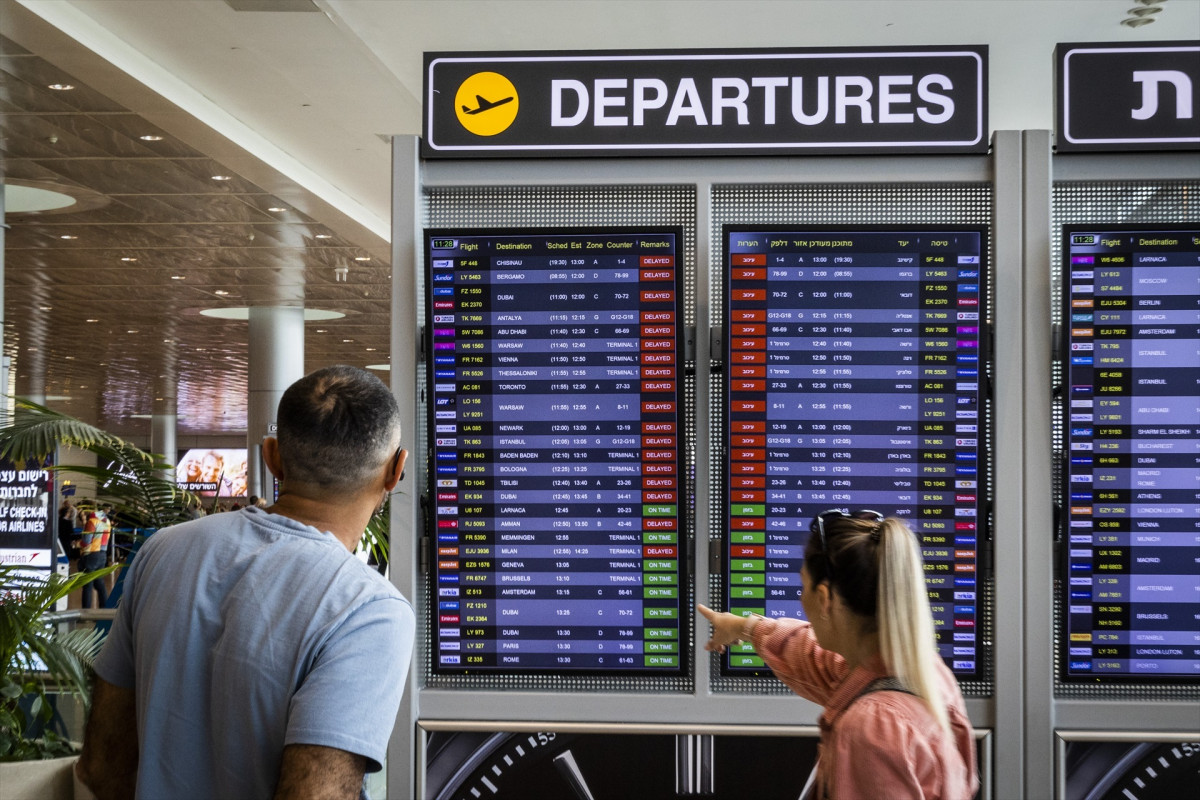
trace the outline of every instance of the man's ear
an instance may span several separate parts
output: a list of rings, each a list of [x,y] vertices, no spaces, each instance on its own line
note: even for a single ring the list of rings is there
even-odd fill
[[[385,490],[390,493],[403,477],[408,455],[408,450],[400,449],[397,454],[397,456],[389,465],[388,472],[385,477]]]
[[[277,437],[268,437],[263,440],[262,449],[262,453],[263,461],[273,476],[282,482],[284,478],[284,473],[279,453]]]

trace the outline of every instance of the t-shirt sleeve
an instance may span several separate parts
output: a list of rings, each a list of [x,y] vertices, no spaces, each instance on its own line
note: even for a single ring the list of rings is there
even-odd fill
[[[308,744],[335,748],[367,757],[369,773],[381,769],[407,679],[415,634],[415,613],[407,601],[396,596],[369,601],[353,612],[326,641],[302,684],[291,700],[285,744]]]
[[[97,675],[108,683],[121,688],[134,689],[135,683],[133,629],[133,609],[135,605],[135,588],[138,563],[135,558],[134,564],[127,569],[123,579],[122,600],[117,606],[117,611],[101,650],[93,665]]]

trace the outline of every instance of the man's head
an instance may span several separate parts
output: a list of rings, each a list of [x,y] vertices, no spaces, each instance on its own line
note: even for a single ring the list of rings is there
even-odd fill
[[[400,416],[396,400],[386,385],[369,372],[350,366],[339,365],[320,369],[302,378],[286,390],[280,402],[277,418],[279,456],[285,481],[291,484],[305,484],[322,491],[356,492],[378,476],[381,469],[392,462],[400,441]]]

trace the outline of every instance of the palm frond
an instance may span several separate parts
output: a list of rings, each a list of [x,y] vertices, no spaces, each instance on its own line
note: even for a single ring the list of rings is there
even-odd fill
[[[145,452],[128,441],[75,418],[23,399],[16,399],[17,412],[0,430],[0,457],[19,464],[34,462],[41,464],[59,447],[72,447],[92,453],[96,458],[98,466],[56,465],[49,468],[56,472],[80,476],[94,480],[99,497],[112,503],[118,515],[133,527],[156,529],[185,520],[187,506],[199,502],[195,496],[177,488],[170,465],[162,456]]]

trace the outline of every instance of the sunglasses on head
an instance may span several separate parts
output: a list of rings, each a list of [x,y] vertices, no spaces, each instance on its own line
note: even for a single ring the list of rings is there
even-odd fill
[[[810,525],[810,533],[817,533],[820,539],[821,551],[828,558],[828,549],[825,530],[825,519],[846,518],[869,521],[879,524],[885,519],[884,515],[877,511],[867,509],[850,512],[844,512],[839,509],[831,509],[817,514]]]

